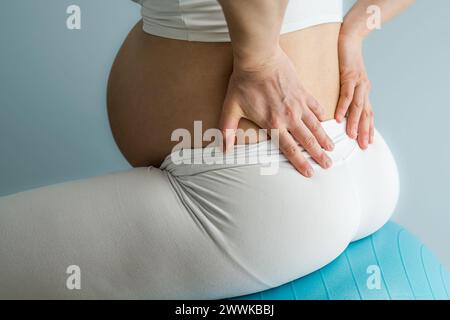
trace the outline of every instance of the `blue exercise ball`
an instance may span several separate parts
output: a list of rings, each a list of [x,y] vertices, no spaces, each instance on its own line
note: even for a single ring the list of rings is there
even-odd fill
[[[390,221],[375,234],[353,243],[337,258],[332,262],[318,271],[278,287],[252,294],[234,298],[233,300],[346,300],[403,299],[425,299],[448,300],[450,291],[450,275],[432,253],[417,238],[400,226]]]

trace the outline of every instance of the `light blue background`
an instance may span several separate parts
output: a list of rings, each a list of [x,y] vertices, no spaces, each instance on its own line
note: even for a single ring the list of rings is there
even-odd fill
[[[139,7],[128,0],[1,0],[0,5],[0,196],[39,186],[121,170],[129,167],[116,147],[109,129],[105,105],[105,96],[108,73],[116,52],[128,32],[139,18]],[[373,87],[372,100],[376,114],[377,126],[389,143],[398,162],[402,187],[400,200],[395,217],[397,221],[421,237],[450,269],[450,167],[449,121],[450,117],[450,0],[419,0],[411,9],[370,36],[366,44],[366,61]],[[74,31],[66,29],[66,8],[71,4],[78,4],[82,10],[82,29]]]

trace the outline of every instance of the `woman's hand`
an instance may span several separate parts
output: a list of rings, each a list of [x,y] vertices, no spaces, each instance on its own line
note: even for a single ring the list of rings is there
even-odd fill
[[[373,23],[368,24],[368,19],[377,24],[379,28],[383,23],[395,16],[412,4],[415,0],[398,0],[394,1],[378,0],[358,0],[349,11],[346,15],[342,26],[338,45],[340,62],[341,84],[341,89],[340,98],[336,112],[335,117],[338,122],[342,121],[347,113],[348,115],[347,132],[350,137],[357,139],[358,143],[362,149],[366,149],[369,144],[373,143],[374,129],[374,124],[372,108],[369,99],[370,83],[368,79],[364,63],[362,51],[362,45],[363,39],[369,35],[374,29]],[[378,8],[379,16],[370,12],[370,8]]]
[[[302,154],[298,142],[302,145],[312,158],[324,168],[329,168],[332,163],[330,159],[323,149],[331,151],[334,147],[332,142],[323,129],[319,120],[323,115],[323,109],[319,104],[305,89],[302,85],[293,64],[281,48],[277,47],[271,56],[263,60],[259,59],[257,63],[252,64],[247,61],[243,62],[235,58],[234,63],[234,69],[230,79],[227,94],[224,102],[220,126],[225,138],[225,144],[227,151],[235,144],[235,132],[242,117],[248,119],[264,129],[278,129],[280,149],[297,170],[305,176],[310,178],[313,174],[312,167]]]
[[[338,122],[342,122],[347,113],[348,114],[347,127],[347,134],[353,139],[357,139],[359,145],[362,149],[366,149],[369,145],[373,143],[374,129],[374,120],[372,108],[369,98],[370,84],[365,68],[362,51],[362,38],[354,36],[349,36],[341,33],[338,44],[340,69],[341,90],[338,105],[336,110],[335,117]]]

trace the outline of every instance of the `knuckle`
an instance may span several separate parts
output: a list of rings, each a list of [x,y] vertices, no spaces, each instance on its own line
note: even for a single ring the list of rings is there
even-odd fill
[[[289,157],[293,157],[297,152],[298,149],[297,146],[290,144],[286,146],[283,151],[285,155],[289,158]]]
[[[350,83],[356,80],[359,76],[359,72],[355,70],[352,68],[346,68],[344,67],[341,71],[341,78],[343,83]]]
[[[294,123],[300,119],[301,119],[301,113],[296,111],[294,108],[290,107],[288,108],[286,108],[284,114],[285,120],[289,123]]]
[[[364,103],[362,99],[356,99],[355,101],[354,99],[353,106],[354,108],[359,110],[362,109],[363,109],[364,105]]]
[[[317,121],[313,121],[310,125],[310,131],[315,134],[316,134],[320,133],[321,127],[320,123]]]
[[[273,114],[271,115],[270,115],[267,121],[267,125],[269,129],[276,129],[280,128],[281,124],[281,120],[279,116],[274,114]]]
[[[288,118],[290,119],[294,117],[295,111],[293,107],[289,105],[284,107],[284,115]]]
[[[373,116],[373,111],[371,109],[367,108],[363,110],[363,112],[364,116],[368,118],[372,118]]]
[[[346,100],[351,100],[353,95],[352,92],[353,91],[347,90],[346,90],[342,92],[342,97]]]
[[[308,135],[304,138],[303,145],[306,149],[310,149],[314,147],[316,142],[316,141],[313,135]]]

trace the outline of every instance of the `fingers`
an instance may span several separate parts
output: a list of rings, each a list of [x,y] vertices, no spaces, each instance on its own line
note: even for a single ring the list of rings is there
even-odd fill
[[[230,151],[233,147],[235,142],[236,136],[236,131],[238,127],[239,122],[242,117],[242,113],[241,113],[239,105],[230,99],[226,99],[224,103],[219,126],[221,131],[224,138],[224,151],[226,152]]]
[[[309,178],[313,176],[314,171],[311,165],[301,152],[301,149],[290,133],[285,129],[279,129],[279,147],[281,151],[295,168],[304,176]]]
[[[338,103],[335,113],[335,118],[339,123],[342,122],[346,115],[349,107],[353,100],[355,91],[356,84],[357,83],[353,81],[350,81],[343,83],[341,87],[339,100]]]
[[[327,134],[323,128],[320,122],[316,117],[315,115],[309,112],[305,112],[307,113],[303,116],[303,121],[322,147],[323,148],[328,151],[332,151],[334,148],[334,144],[332,140]]]
[[[320,105],[318,101],[314,98],[313,97],[309,97],[308,101],[307,99],[307,104],[309,108],[316,117],[317,119],[321,121],[322,120],[326,117],[325,110],[322,105]]]
[[[356,139],[361,149],[368,149],[369,144],[373,143],[374,129],[373,113],[369,98],[369,90],[368,86],[364,84],[360,84],[355,89],[352,102],[349,108],[349,113],[347,123],[347,133],[352,139]]]
[[[369,134],[369,144],[373,144],[374,140],[374,135],[375,131],[374,120],[373,111],[372,114],[372,115],[370,123]],[[371,109],[372,110],[372,106]]]
[[[361,115],[361,116],[358,129],[358,143],[361,149],[367,149],[370,142],[370,133],[372,120],[370,119],[372,118],[371,111],[368,109],[364,109]]]
[[[319,165],[325,169],[331,168],[332,161],[322,148],[316,138],[313,134],[303,122],[301,122],[292,129],[289,130],[292,135],[303,147]],[[321,131],[318,128],[317,131]]]
[[[355,89],[353,99],[350,106],[348,118],[347,123],[347,133],[352,139],[356,139],[358,134],[358,127],[363,109],[365,108],[366,100],[366,93],[365,89],[362,85],[358,85]]]

